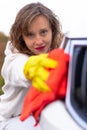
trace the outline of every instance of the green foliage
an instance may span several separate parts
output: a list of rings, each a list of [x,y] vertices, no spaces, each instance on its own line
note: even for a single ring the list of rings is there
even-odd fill
[[[0,42],[7,42],[8,40],[8,36],[7,36],[2,32],[0,32]]]
[[[0,32],[0,72],[1,70],[4,59],[4,51],[6,44],[8,40],[8,36],[7,36],[2,32]],[[2,87],[4,84],[4,80],[0,74],[0,96],[3,92],[2,91]]]
[[[0,96],[3,92],[2,91],[2,87],[4,84],[4,78],[3,80],[2,76],[0,76]]]

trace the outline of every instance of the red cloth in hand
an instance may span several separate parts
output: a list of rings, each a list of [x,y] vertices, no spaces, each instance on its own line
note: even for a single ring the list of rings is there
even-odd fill
[[[21,121],[25,120],[28,117],[32,114],[35,118],[38,123],[40,114],[44,107],[50,103],[55,100],[64,98],[66,94],[67,79],[68,67],[69,59],[69,55],[65,53],[63,49],[61,49],[57,48],[59,49],[55,49],[51,51],[50,50],[48,57],[49,57],[57,61],[58,63],[57,67],[54,69],[48,69],[48,70],[50,74],[50,75],[46,82],[47,84],[51,89],[51,91],[49,92],[41,92],[37,90],[37,89],[32,86],[29,90],[26,96],[25,97],[24,103],[22,111],[20,118]]]

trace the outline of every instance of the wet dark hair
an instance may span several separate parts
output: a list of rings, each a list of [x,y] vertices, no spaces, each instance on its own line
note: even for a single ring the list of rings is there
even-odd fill
[[[32,53],[27,47],[24,41],[22,36],[23,34],[27,34],[28,32],[28,27],[30,22],[36,17],[40,15],[42,15],[46,17],[49,21],[50,27],[51,25],[52,33],[52,42],[50,50],[51,49],[57,48],[60,45],[62,37],[63,36],[61,30],[61,25],[57,16],[49,9],[45,6],[39,2],[36,3],[31,3],[26,5],[19,11],[17,15],[14,23],[11,28],[10,32],[10,36],[11,44],[13,44],[14,48],[15,46],[16,48],[19,52],[24,53],[30,55],[32,55]]]

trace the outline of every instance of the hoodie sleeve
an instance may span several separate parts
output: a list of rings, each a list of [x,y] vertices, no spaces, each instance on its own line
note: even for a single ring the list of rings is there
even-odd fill
[[[5,81],[5,83],[8,83],[15,87],[29,87],[31,85],[31,81],[27,80],[25,77],[23,72],[24,66],[28,58],[28,56],[24,54],[18,52],[16,49],[12,52],[11,49],[11,44],[12,43],[8,42],[5,50],[5,57],[1,72],[2,75]]]

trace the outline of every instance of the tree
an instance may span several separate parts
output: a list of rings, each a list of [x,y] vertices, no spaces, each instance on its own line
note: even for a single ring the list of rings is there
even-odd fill
[[[8,38],[8,36],[7,36],[2,32],[0,32],[0,42],[7,42]]]

